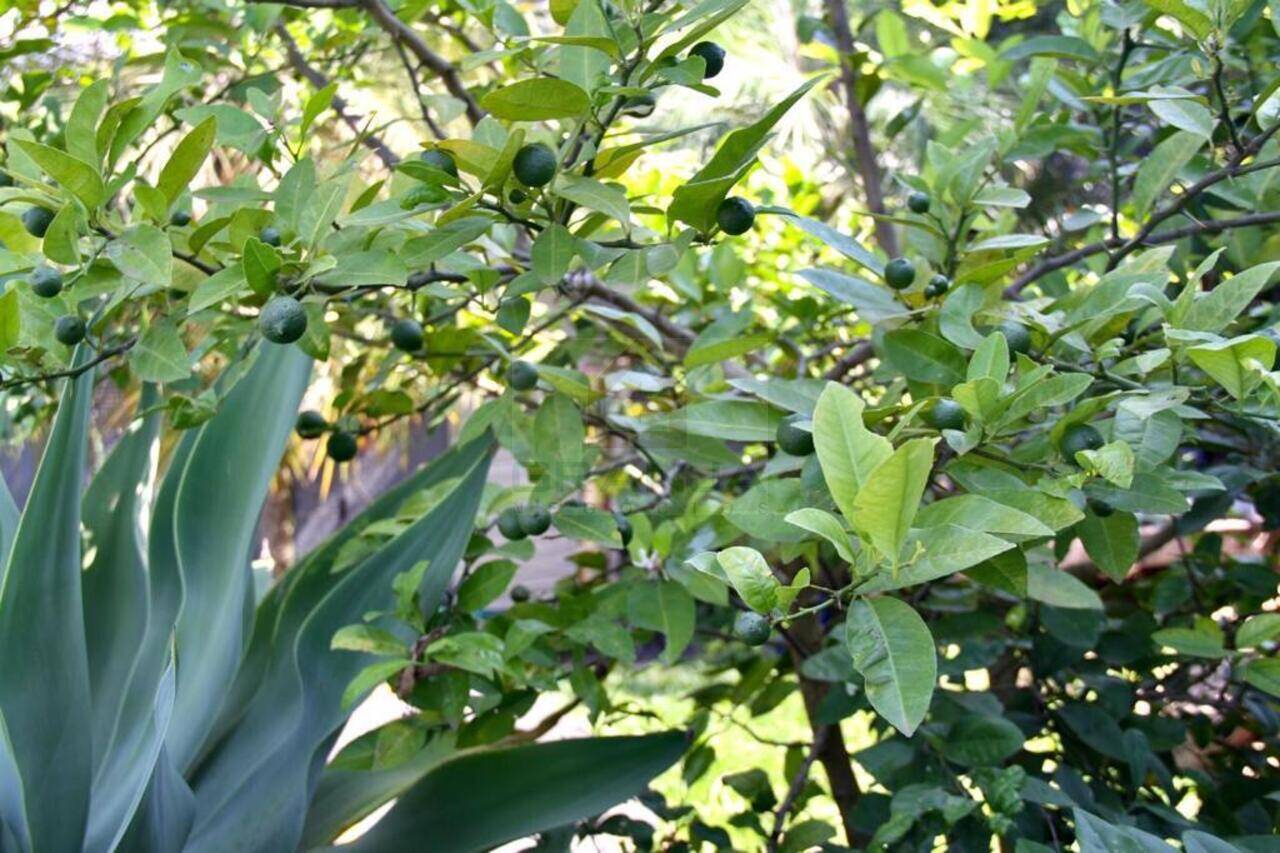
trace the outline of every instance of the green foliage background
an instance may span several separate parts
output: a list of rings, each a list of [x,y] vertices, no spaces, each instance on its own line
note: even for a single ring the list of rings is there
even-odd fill
[[[48,443],[24,516],[5,500],[0,623],[15,661],[0,677],[0,848],[276,849],[322,847],[393,797],[400,803],[354,846],[395,850],[428,839],[468,851],[536,833],[542,850],[605,834],[640,849],[1273,850],[1277,818],[1277,535],[1280,517],[1276,287],[1280,262],[1280,7],[1272,0],[794,2],[365,0],[48,4],[18,0],[1,11],[0,385],[7,438]],[[464,454],[495,443],[528,478],[463,488],[445,460],[395,489],[257,600],[241,557],[306,383],[306,406],[284,460],[295,476],[357,477],[367,454],[444,424]],[[124,636],[151,637],[144,708],[129,718],[155,753],[120,759],[96,684],[135,658]],[[120,522],[189,543],[173,561],[122,550],[125,569],[94,573],[96,554],[137,534],[105,534],[99,495],[140,494]],[[384,683],[416,710],[326,758],[332,737],[359,700]],[[86,721],[68,774],[50,774],[48,709],[69,702]],[[518,571],[550,544],[570,545],[561,581],[529,591]],[[128,420],[135,427],[84,494],[85,450]],[[653,736],[534,744],[565,715],[596,731]],[[109,384],[120,408],[89,428],[89,396]],[[55,790],[73,806],[59,819],[22,793]],[[182,610],[161,607],[162,571],[181,576]],[[647,811],[601,815],[674,765],[640,797]],[[447,515],[457,536],[427,545],[415,538]],[[205,447],[210,473],[183,476],[191,446]],[[119,812],[103,813],[102,790],[137,791]],[[251,483],[243,501],[219,505],[219,484]],[[297,363],[275,395],[263,385],[281,362]],[[117,574],[138,588],[130,607],[115,599]],[[50,659],[76,663],[32,687]],[[58,620],[82,621],[86,636],[60,634]],[[21,533],[57,516],[54,537]],[[268,742],[279,764],[249,766]]]

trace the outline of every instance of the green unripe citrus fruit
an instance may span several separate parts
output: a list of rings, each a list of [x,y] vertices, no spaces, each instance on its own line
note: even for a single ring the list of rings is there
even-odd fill
[[[939,274],[934,274],[926,285],[924,292],[927,298],[936,298],[945,294],[949,289],[950,285],[950,281],[945,275]]]
[[[51,298],[58,295],[62,290],[64,282],[61,273],[50,267],[42,265],[34,269],[30,277],[32,289],[35,294],[44,298]]]
[[[1097,450],[1105,444],[1102,434],[1095,428],[1087,424],[1075,424],[1065,429],[1060,439],[1059,446],[1061,453],[1068,461],[1075,462],[1076,454],[1084,450]]]
[[[27,209],[22,215],[21,219],[24,227],[30,235],[39,238],[43,238],[54,218],[54,212],[39,206],[34,206]]]
[[[173,225],[179,227],[183,227],[189,224],[192,220],[191,214],[182,210],[178,210],[171,215],[170,222]]]
[[[512,601],[517,603],[521,603],[529,600],[531,596],[530,590],[523,585],[515,585],[510,590],[509,594]]]
[[[411,318],[402,318],[393,325],[390,332],[390,338],[393,344],[397,349],[407,352],[415,352],[421,349],[424,343],[424,333],[423,328],[419,322]]]
[[[1007,320],[1000,324],[998,331],[1004,335],[1010,352],[1025,354],[1031,349],[1031,336],[1026,327],[1015,321]]]
[[[723,68],[725,59],[725,50],[716,43],[708,41],[696,43],[689,51],[689,56],[700,56],[705,62],[704,79],[712,78],[718,75]]]
[[[273,226],[268,226],[259,231],[259,238],[263,243],[275,247],[281,246],[281,235],[279,230]]]
[[[619,533],[622,545],[624,548],[628,546],[633,536],[633,528],[631,523],[627,517],[621,513],[614,511],[613,517]]]
[[[916,270],[912,262],[908,258],[899,257],[891,260],[884,267],[884,280],[892,288],[896,290],[902,290],[912,286],[916,276]]]
[[[276,296],[266,303],[259,314],[258,324],[263,336],[269,341],[279,344],[289,344],[299,340],[306,331],[308,320],[302,305],[297,299],[289,296]]]
[[[927,419],[931,426],[939,430],[947,429],[964,430],[965,426],[965,412],[962,406],[953,399],[944,397],[934,402],[927,412]]]
[[[523,185],[531,187],[542,187],[549,183],[555,175],[557,166],[555,154],[547,145],[540,143],[531,143],[519,149],[514,158],[513,170],[516,177]]]
[[[54,336],[61,343],[68,346],[75,346],[85,338],[85,324],[77,315],[65,315],[56,319],[54,327]]]
[[[752,228],[755,216],[754,206],[748,201],[739,197],[730,197],[723,200],[719,205],[716,212],[716,222],[725,233],[736,236],[744,233]]]
[[[514,188],[508,193],[508,198],[511,203],[517,205],[523,204],[528,199],[528,195],[522,190],[518,188]]]
[[[930,196],[923,192],[915,191],[909,194],[907,201],[908,208],[913,212],[919,214],[924,214],[929,211],[931,204]]]
[[[538,372],[535,366],[525,361],[519,360],[511,363],[508,372],[508,382],[515,391],[528,391],[536,387],[538,379]]]
[[[813,436],[811,432],[799,426],[798,422],[804,419],[799,415],[792,415],[785,418],[779,423],[776,434],[777,442],[781,450],[790,455],[801,457],[811,454],[814,450]]]
[[[349,432],[343,431],[335,431],[329,438],[326,445],[327,455],[336,462],[343,463],[356,457],[358,450],[358,444],[356,436]]]
[[[423,151],[419,156],[419,160],[430,167],[454,177],[458,177],[458,169],[454,157],[446,151],[439,149],[429,149]]]
[[[295,423],[295,429],[299,436],[305,439],[316,439],[328,429],[329,424],[322,414],[314,410],[305,410],[299,414]]]
[[[734,636],[748,645],[759,646],[767,641],[771,632],[771,626],[767,617],[753,611],[744,611],[737,614],[734,621],[733,630]]]
[[[1006,614],[1005,621],[1006,626],[1014,631],[1020,631],[1025,628],[1028,620],[1028,612],[1025,604],[1019,603],[1011,607]]]
[[[530,504],[518,509],[518,517],[522,531],[529,536],[541,535],[547,531],[551,524],[551,515],[545,507],[539,504]]]
[[[1107,502],[1099,499],[1091,498],[1087,501],[1087,508],[1097,517],[1108,517],[1114,513],[1114,507]]]
[[[522,540],[527,536],[520,521],[519,511],[513,506],[502,511],[499,515],[497,521],[498,530],[508,541],[515,541]]]

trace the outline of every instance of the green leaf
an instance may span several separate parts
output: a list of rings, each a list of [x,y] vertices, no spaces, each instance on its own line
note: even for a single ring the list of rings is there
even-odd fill
[[[1252,659],[1243,666],[1243,677],[1246,682],[1260,690],[1274,697],[1280,697],[1280,659],[1276,658]]]
[[[1206,13],[1185,0],[1145,0],[1146,5],[1160,13],[1171,16],[1187,27],[1197,38],[1202,39],[1209,35],[1213,28],[1212,22]]]
[[[433,769],[400,796],[395,806],[365,834],[349,845],[353,853],[376,853],[417,849],[477,853],[509,841],[596,815],[641,792],[651,779],[675,762],[686,748],[686,738],[680,731],[646,736],[573,739],[513,747],[477,749],[465,752]]]
[[[566,505],[555,512],[553,522],[557,530],[567,537],[582,540],[596,542],[611,548],[621,547],[621,540],[616,521],[610,513],[593,507]]]
[[[887,289],[857,277],[843,274],[832,270],[819,268],[802,270],[797,275],[841,302],[854,308],[859,318],[873,324],[908,315],[909,309],[896,299]]]
[[[1196,298],[1187,311],[1184,320],[1176,325],[1180,328],[1201,331],[1220,332],[1239,316],[1267,286],[1280,268],[1280,262],[1270,262],[1253,266],[1221,282],[1212,291]],[[1187,288],[1193,289],[1192,283],[1188,283]]]
[[[1198,134],[1181,131],[1172,135],[1158,144],[1140,164],[1134,183],[1132,196],[1135,218],[1142,219],[1149,213],[1157,199],[1203,146],[1206,140]]]
[[[567,272],[575,253],[575,240],[571,233],[562,225],[554,223],[539,233],[531,248],[532,269],[542,284],[550,286],[560,281]]]
[[[212,147],[216,130],[216,121],[212,116],[200,123],[178,143],[162,170],[155,188],[162,192],[170,205],[176,201],[198,172]]]
[[[951,728],[944,741],[943,752],[947,759],[968,767],[997,766],[1020,751],[1026,739],[1017,725],[1003,718],[977,714],[961,717]]]
[[[837,517],[826,511],[815,508],[804,508],[790,512],[785,518],[786,522],[821,537],[832,544],[840,558],[849,563],[853,562],[855,557],[851,540],[843,525]]]
[[[406,656],[409,650],[404,642],[385,629],[366,624],[347,625],[334,634],[330,645],[330,649],[362,652],[381,655]]]
[[[630,227],[630,208],[625,190],[618,185],[602,183],[592,178],[568,174],[562,174],[555,183],[555,191],[558,195],[586,208],[600,212],[616,220],[625,227]]]
[[[716,560],[729,582],[745,603],[755,611],[766,614],[779,605],[778,593],[780,585],[760,552],[748,547],[736,546],[718,552]]]
[[[872,469],[854,499],[852,525],[859,531],[865,533],[878,551],[896,567],[909,530],[921,501],[932,467],[935,438],[918,438],[907,442]]]
[[[1196,616],[1193,627],[1175,627],[1158,630],[1152,633],[1151,638],[1155,643],[1173,648],[1179,654],[1198,657],[1219,658],[1226,654],[1223,631],[1212,618],[1201,616]]]
[[[871,251],[852,238],[837,231],[824,223],[814,219],[793,214],[788,217],[793,224],[844,256],[867,269],[878,277],[883,275],[884,263]]]
[[[855,392],[837,383],[829,383],[820,396],[813,415],[814,443],[825,481],[835,503],[847,520],[852,521],[855,515],[855,498],[873,469],[893,454],[893,448],[889,440],[868,430],[863,421],[864,404]]]
[[[110,95],[110,79],[100,78],[84,88],[79,94],[68,118],[65,137],[68,154],[96,167],[100,164],[101,154],[96,142],[96,129],[100,119],[107,106]]]
[[[330,83],[310,95],[304,105],[298,129],[298,139],[307,140],[308,132],[317,117],[327,109],[332,103],[337,90],[337,83]]]
[[[937,661],[933,638],[926,624],[909,605],[896,598],[883,596],[872,599],[859,598],[852,603],[846,623],[846,643],[855,668],[863,677],[868,701],[880,715],[909,738],[923,720],[929,708],[937,677]]]
[[[694,403],[663,416],[648,419],[646,423],[649,427],[660,426],[682,433],[734,441],[772,441],[776,434],[778,417],[772,408],[762,403],[742,400],[726,400]]]
[[[92,211],[106,199],[106,189],[96,167],[79,158],[43,144],[23,139],[14,139],[14,143],[48,175]]]
[[[590,108],[590,95],[579,86],[566,80],[547,77],[522,80],[490,91],[481,101],[481,106],[498,118],[513,121],[538,121],[565,118],[573,118],[583,114]]]
[[[1280,636],[1280,614],[1267,612],[1251,616],[1241,624],[1236,634],[1235,643],[1237,649],[1252,648]]]
[[[1277,344],[1270,338],[1257,335],[1247,335],[1229,340],[1188,348],[1187,353],[1191,360],[1221,385],[1236,399],[1243,399],[1262,381],[1264,372],[1271,370],[1276,358]]]
[[[172,250],[168,236],[161,230],[151,225],[141,224],[135,226],[120,237],[108,243],[104,254],[121,273],[139,282],[160,287],[171,286],[173,265]]]
[[[244,276],[252,290],[259,295],[266,296],[276,292],[276,274],[283,265],[283,260],[279,252],[273,247],[264,243],[257,237],[250,237],[245,241],[242,256],[242,267]]]
[[[340,700],[342,709],[349,710],[364,696],[375,687],[414,664],[411,660],[403,659],[377,661],[369,664],[360,670],[344,690]]]
[[[817,76],[805,82],[751,125],[737,129],[726,135],[711,160],[690,179],[675,190],[666,215],[670,223],[684,221],[706,234],[715,228],[716,209],[732,187],[749,171],[772,128],[792,106],[823,78]]]
[[[1102,610],[1103,606],[1101,600],[1095,591],[1066,571],[1032,562],[1027,569],[1027,596],[1033,599],[1059,608]]]
[[[191,372],[186,348],[175,326],[170,323],[162,321],[154,324],[144,333],[130,353],[129,362],[140,380],[151,382],[172,382],[187,378]]]
[[[1089,512],[1077,528],[1081,541],[1090,557],[1111,579],[1118,583],[1124,581],[1131,566],[1137,561],[1140,545],[1139,527],[1136,517],[1130,512],[1115,511],[1104,517]]]
[[[1135,457],[1132,450],[1125,441],[1113,441],[1096,450],[1083,450],[1077,452],[1076,459],[1086,470],[1103,478],[1119,488],[1126,489],[1131,486],[1135,471]]]
[[[662,659],[668,664],[675,664],[693,637],[696,620],[694,599],[684,587],[672,581],[657,580],[635,585],[628,596],[628,619],[635,627],[662,633],[666,639]]]
[[[458,588],[456,605],[458,610],[468,613],[479,611],[496,599],[504,592],[514,576],[518,567],[514,562],[507,560],[494,560],[477,567]]]
[[[1156,98],[1148,101],[1148,106],[1154,114],[1167,124],[1206,140],[1212,138],[1215,120],[1209,109],[1194,99]],[[1155,87],[1154,91],[1160,87]]]
[[[901,328],[887,333],[883,340],[885,355],[890,364],[909,379],[925,383],[951,385],[964,381],[966,368],[966,362],[960,350],[952,344],[938,337],[914,328]]]

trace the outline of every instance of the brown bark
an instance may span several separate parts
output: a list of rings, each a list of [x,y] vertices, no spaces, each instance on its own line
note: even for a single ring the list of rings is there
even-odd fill
[[[839,56],[840,78],[849,120],[849,131],[852,138],[854,166],[861,181],[868,210],[883,216],[886,212],[883,196],[882,174],[871,139],[869,123],[864,109],[857,95],[858,70],[854,63],[855,48],[844,0],[825,0],[828,23],[831,28]],[[892,257],[898,255],[898,241],[892,223],[878,218],[875,224],[876,239],[882,250]]]

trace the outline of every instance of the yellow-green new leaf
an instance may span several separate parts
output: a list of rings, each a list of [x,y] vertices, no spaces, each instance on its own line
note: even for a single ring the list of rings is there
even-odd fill
[[[210,116],[197,126],[179,142],[162,170],[157,183],[157,189],[163,194],[170,205],[174,203],[198,172],[212,147],[216,131],[216,119]]]
[[[854,504],[855,497],[873,469],[892,454],[892,445],[887,439],[867,429],[862,418],[864,403],[853,391],[837,383],[829,383],[820,396],[814,410],[813,421],[814,444],[825,481],[837,506],[851,523],[855,515]]]
[[[935,439],[917,438],[901,446],[872,470],[853,502],[853,526],[868,537],[872,545],[896,566],[903,544],[920,504],[932,466]]]
[[[90,209],[94,209],[104,200],[106,192],[102,179],[93,165],[75,156],[43,144],[21,139],[14,141],[43,171]]]
[[[851,607],[846,624],[846,644],[855,668],[863,677],[868,701],[879,714],[906,736],[911,736],[922,721],[929,708],[937,676],[937,664],[934,640],[926,624],[910,606],[895,597],[880,597],[873,599],[856,599]]]

